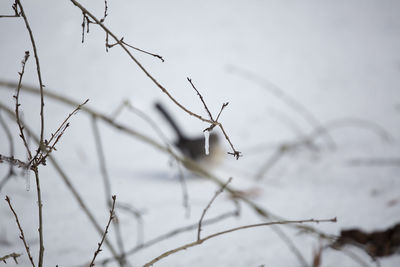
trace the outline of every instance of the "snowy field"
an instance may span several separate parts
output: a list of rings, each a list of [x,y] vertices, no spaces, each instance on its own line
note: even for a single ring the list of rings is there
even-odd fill
[[[109,1],[105,25],[128,44],[161,55],[166,61],[132,50],[133,54],[157,80],[182,104],[198,114],[208,117],[202,104],[186,78],[191,78],[215,117],[223,102],[229,102],[220,119],[233,144],[244,155],[238,160],[226,154],[221,164],[209,170],[224,182],[232,177],[231,187],[247,194],[249,199],[274,214],[289,220],[337,218],[337,223],[306,224],[330,235],[339,235],[342,229],[359,228],[367,232],[387,229],[400,221],[400,1],[226,1]],[[87,106],[110,116],[124,100],[151,117],[172,143],[175,135],[154,107],[156,101],[162,102],[189,136],[202,136],[202,130],[209,126],[179,109],[139,68],[119,46],[105,51],[105,33],[93,23],[82,45],[82,12],[69,1],[22,1],[36,40],[45,90],[67,97],[80,103],[89,98]],[[176,228],[197,223],[204,209],[219,186],[208,179],[196,176],[184,169],[190,205],[190,217],[183,205],[179,168],[169,155],[98,120],[112,194],[116,194],[118,203],[132,206],[142,214],[143,229],[133,215],[117,207],[125,251]],[[40,168],[44,221],[44,266],[87,266],[101,238],[51,163]],[[240,231],[215,238],[200,245],[177,253],[157,262],[154,266],[303,266],[298,258],[282,239],[269,226]],[[81,110],[74,116],[53,155],[104,230],[109,215],[90,115]],[[13,252],[22,253],[17,266],[30,266],[14,217],[4,199],[8,194],[19,217],[34,258],[38,258],[39,245],[36,191],[33,174],[28,176],[17,170],[18,176],[10,179],[0,191],[0,257]],[[25,50],[31,51],[23,79],[24,84],[38,87],[34,58],[28,33],[21,18],[0,18],[0,103],[15,110],[14,89],[4,86],[5,82],[17,82]],[[141,266],[166,251],[196,240],[197,233],[195,229],[172,237],[128,256],[130,266]],[[314,250],[329,243],[312,234],[301,233],[295,228],[280,226],[308,263],[312,264]],[[241,202],[241,214],[211,225],[203,226],[203,236],[233,227],[265,221],[247,205]],[[74,107],[45,97],[45,134],[50,136]],[[24,119],[37,135],[40,131],[39,96],[22,91],[20,101]],[[163,140],[143,118],[124,109],[115,120],[163,144]],[[323,251],[321,266],[362,266],[343,252],[328,248]],[[205,220],[236,209],[228,193],[223,192],[207,212]],[[325,129],[313,141],[313,146],[300,145],[276,156],[282,144],[291,144],[314,132],[318,125]],[[18,135],[17,125],[2,111],[1,115],[13,132],[16,158],[26,160],[26,152]],[[100,19],[104,14],[104,1],[85,1],[80,2]],[[364,251],[355,247],[345,247],[346,252],[354,254],[368,266],[377,266]],[[0,155],[9,155],[9,143],[4,129],[0,127]],[[400,266],[400,255],[379,258],[381,267]],[[12,1],[0,1],[0,15],[13,14]],[[111,224],[108,238],[116,249],[115,226]],[[96,261],[110,257],[110,250],[104,245]],[[0,180],[8,173],[8,164],[0,163]],[[226,152],[231,151],[220,130],[216,128]],[[267,162],[271,163],[260,179],[256,179]],[[16,265],[10,258],[6,266]],[[106,266],[118,266],[114,261]]]

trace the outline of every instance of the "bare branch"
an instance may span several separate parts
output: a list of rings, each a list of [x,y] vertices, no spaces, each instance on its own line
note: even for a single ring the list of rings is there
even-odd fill
[[[108,41],[108,33],[106,33],[106,45],[107,51],[108,53],[108,48],[111,48],[121,43],[133,49],[138,51],[149,55],[160,59],[162,62],[166,62],[165,61],[162,56],[144,50],[133,46],[129,44],[124,41],[124,37],[123,37],[117,42],[113,44],[109,44]]]
[[[187,186],[186,179],[181,167],[181,163],[177,160],[176,160],[178,171],[178,175],[179,181],[181,185],[182,193],[182,203],[184,208],[186,212],[186,217],[189,218],[191,210],[189,202],[189,195]]]
[[[232,155],[237,159],[241,156],[240,152],[234,149],[233,145],[228,137],[221,124],[209,119],[207,119],[197,114],[190,111],[172,96],[167,89],[158,82],[144,67],[132,54],[124,43],[102,23],[91,13],[79,3],[75,0],[69,0],[83,12],[84,16],[89,16],[94,22],[94,23],[99,25],[107,34],[113,38],[136,64],[145,74],[161,91],[167,95],[169,99],[177,105],[177,106],[190,115],[195,117],[205,122],[212,124],[216,124],[220,127],[223,132],[225,137],[229,143],[233,151],[228,153]]]
[[[198,224],[197,240],[201,240],[200,235],[202,229],[201,228],[203,219],[206,213],[211,206],[215,199],[223,192],[226,187],[232,180],[231,176],[226,183],[218,190],[217,190],[212,198],[209,202],[205,209],[203,211]]]
[[[54,158],[50,154],[48,157],[50,161],[53,165],[55,169],[60,176],[67,187],[71,192],[84,212],[87,216],[100,235],[103,235],[103,230],[96,220],[94,216],[89,209],[76,189],[71,182],[70,179],[65,172]],[[15,114],[9,108],[5,106],[0,102],[0,109],[4,110],[11,118],[15,119]],[[105,243],[109,248],[111,253],[114,257],[118,258],[118,254],[111,243],[106,239]],[[27,127],[25,127],[26,132],[31,136],[38,145],[39,143],[39,138]],[[73,106],[80,105],[77,104]],[[82,108],[85,109],[85,107]]]
[[[13,137],[10,130],[8,126],[4,120],[0,112],[0,123],[4,130],[8,140],[9,144],[9,155],[14,155],[14,146]],[[14,175],[15,175],[14,170],[14,166],[13,164],[9,164],[9,169],[5,176],[1,179],[0,184],[0,191],[7,181]]]
[[[24,20],[25,24],[30,36],[31,42],[33,49],[36,65],[38,81],[39,81],[40,93],[40,101],[41,99],[40,112],[41,123],[40,132],[40,137],[39,148],[35,157],[36,158],[39,152],[42,147],[44,139],[44,111],[43,113],[44,105],[44,97],[43,90],[44,86],[42,80],[40,68],[39,59],[36,46],[34,39],[33,33],[31,29],[27,18],[24,11],[21,3],[20,0],[16,0],[16,4],[17,4],[20,10],[20,13]],[[40,254],[42,255],[39,259],[39,265],[40,267],[42,263],[43,253],[43,249],[40,249]]]
[[[100,133],[97,123],[96,117],[92,117],[92,125],[94,137],[95,140],[100,170],[102,175],[105,192],[105,197],[108,208],[112,208],[112,204],[110,200],[111,192],[111,184],[109,176],[106,165],[105,153],[104,152],[101,140]],[[124,261],[124,247],[123,240],[119,223],[117,219],[112,221],[116,230],[116,237],[120,252],[123,256],[119,259],[122,266]],[[115,215],[116,219],[117,217],[116,213]]]
[[[188,80],[192,87],[196,92],[200,99],[203,104],[203,105],[209,116],[210,120],[215,121],[212,116],[212,115],[207,106],[204,100],[202,95],[199,92],[192,82],[192,80],[191,79],[187,77],[187,81]]]
[[[366,166],[400,166],[400,158],[381,158],[375,157],[377,158],[354,158],[348,161],[350,163],[349,164],[357,166],[363,165]]]
[[[225,102],[227,103],[223,103],[221,107],[220,111],[217,116],[216,121],[218,121],[221,114],[224,109],[229,103],[230,102]]]
[[[40,184],[39,173],[37,165],[33,165],[32,167],[35,175],[36,188],[37,194],[38,215],[39,219],[39,226],[38,230],[39,234],[39,261],[38,266],[41,267],[43,266],[44,247],[43,230],[43,203],[41,197],[41,191]]]
[[[29,51],[25,51],[25,55],[21,63],[22,65],[22,69],[20,73],[19,71],[19,79],[16,94],[14,97],[16,102],[15,108],[16,120],[20,132],[20,136],[22,140],[28,154],[28,160],[32,160],[32,155],[30,150],[28,146],[28,144],[23,131],[24,127],[21,122],[19,111],[19,105],[20,107],[19,100],[19,94],[20,92],[22,79],[24,74],[25,68],[26,63],[29,57],[30,56]]]
[[[196,221],[196,223],[186,226],[175,229],[168,232],[150,240],[131,249],[127,252],[127,256],[128,254],[130,255],[135,253],[141,250],[149,247],[153,245],[182,233],[194,230],[198,228],[198,224]],[[239,214],[239,210],[234,210],[236,211],[227,212],[210,219],[205,220],[203,221],[203,225],[210,225],[224,220],[231,217],[240,215]],[[105,265],[106,264],[116,259],[114,258],[108,258],[101,261],[101,264]]]
[[[55,146],[58,142],[64,133],[67,128],[69,127],[69,122],[68,124],[69,119],[79,111],[89,100],[88,98],[86,101],[76,107],[67,117],[61,124],[54,134],[51,134],[51,136],[49,140],[44,140],[45,147],[38,157],[37,164],[45,164],[45,161],[49,154],[55,149],[56,151]]]
[[[7,18],[18,17],[20,16],[14,15],[0,15],[0,18]]]
[[[16,0],[12,6],[13,11],[14,9],[14,15],[0,15],[0,18],[5,18],[20,17],[21,15],[19,11],[18,10],[17,2]]]
[[[10,165],[17,166],[19,168],[23,168],[27,169],[29,168],[29,164],[13,157],[12,155],[11,157],[5,156],[0,154],[0,163],[6,162],[10,164]]]
[[[306,260],[299,250],[288,236],[279,226],[280,225],[271,225],[271,228],[278,236],[287,246],[290,250],[297,258],[302,265],[303,267],[307,267],[309,266]]]
[[[126,100],[122,102],[112,114],[111,117],[115,118],[121,113],[124,108],[128,108],[127,109],[141,118],[151,126],[156,133],[164,143],[167,149],[172,153],[172,146],[163,132],[154,120],[144,112],[137,108],[133,106],[129,100]],[[177,164],[178,172],[178,177],[181,184],[182,192],[183,206],[185,209],[187,217],[190,215],[190,211],[189,198],[185,177],[181,169],[181,165],[180,161],[174,158]]]
[[[126,203],[122,203],[120,202],[116,204],[116,207],[122,211],[124,211],[128,213],[134,217],[137,222],[137,245],[139,245],[143,244],[144,236],[144,224],[142,216],[142,212],[137,209],[131,205]],[[117,258],[121,258],[120,256]],[[123,254],[126,255],[126,254],[127,253]]]
[[[94,254],[94,255],[91,262],[89,266],[91,267],[95,265],[94,262],[98,254],[102,251],[101,247],[103,243],[108,232],[108,229],[112,220],[114,219],[114,212],[116,197],[114,194],[112,197],[112,207],[111,207],[109,219],[105,229],[104,233],[100,242],[99,244],[98,242],[98,247]]]
[[[215,126],[219,126],[225,138],[228,142],[233,152],[228,152],[228,154],[233,155],[237,160],[242,156],[240,152],[235,149],[229,137],[225,131],[221,123],[220,123],[216,120],[214,120],[212,115],[202,96],[192,82],[191,78],[187,78],[192,87],[196,92],[200,99],[209,116],[211,121],[211,125],[203,131],[211,131]],[[228,103],[224,103],[226,104],[223,104],[217,118],[219,118],[222,111]]]
[[[105,5],[103,18],[99,21],[103,23],[104,22],[106,17],[107,17],[108,14],[107,13],[108,9],[107,0],[105,0],[104,3]]]
[[[330,147],[334,148],[335,144],[333,139],[328,132],[311,112],[302,104],[294,98],[285,93],[283,89],[263,78],[254,73],[241,68],[236,66],[231,65],[228,69],[232,72],[238,74],[242,77],[250,81],[258,84],[271,93],[278,99],[280,100],[298,114],[299,114],[309,123],[311,127],[316,128],[320,128],[322,133],[323,133],[327,143]]]
[[[21,226],[17,215],[11,204],[10,198],[7,195],[5,199],[6,200],[14,216],[18,227],[20,231],[20,239],[22,240],[26,250],[27,254],[32,266],[35,267],[35,265],[32,257],[30,253],[30,249],[26,241],[23,230]]]
[[[264,223],[247,225],[233,228],[213,234],[206,237],[184,245],[174,249],[168,251],[155,258],[142,266],[144,267],[150,267],[155,263],[168,256],[176,253],[182,250],[185,250],[191,247],[197,246],[210,239],[233,232],[246,229],[267,226],[282,224],[296,224],[309,223],[332,222],[336,222],[336,217],[331,219],[316,220],[314,219],[303,220],[291,221],[286,221],[268,222]]]
[[[182,158],[172,151],[149,137],[136,131],[130,127],[120,123],[116,122],[113,118],[108,116],[89,107],[85,106],[81,110],[97,117],[110,126],[122,132],[140,140],[149,145],[161,151],[170,155],[181,162],[187,169],[214,182],[221,186],[225,183],[221,179],[210,172],[206,169],[195,162],[186,158]],[[246,204],[260,216],[266,219],[272,219],[281,221],[285,219],[269,211],[263,207],[249,199],[238,191],[232,188],[228,185],[225,190],[229,192],[234,197],[236,197]],[[292,226],[305,232],[315,234],[322,238],[332,240],[334,237],[310,226],[304,225],[294,225]],[[69,105],[75,106],[79,105],[79,103],[61,95],[46,90],[44,93],[46,97],[48,97]],[[15,83],[0,81],[0,88],[4,87],[10,89],[15,88]],[[33,87],[24,85],[21,89],[27,92],[38,94],[39,91]],[[8,108],[0,103],[0,109],[4,110],[14,118],[14,114],[10,112]],[[61,169],[57,163],[59,171],[65,176],[66,184],[70,184],[69,180]],[[74,195],[80,196],[72,186],[71,191],[75,191]],[[86,213],[90,214],[86,207]],[[56,164],[54,160],[53,158],[53,164]],[[97,223],[96,223],[96,230],[98,225]],[[51,154],[49,158],[51,159]]]
[[[15,253],[11,253],[6,255],[2,257],[0,257],[0,261],[5,262],[3,263],[7,263],[6,260],[10,258],[14,258],[13,259],[17,265],[18,263],[17,258],[21,256],[23,254],[19,254],[14,252]]]
[[[35,161],[40,152],[43,148],[44,140],[43,138],[44,134],[44,97],[43,90],[44,86],[42,80],[40,68],[39,59],[36,46],[34,39],[33,33],[31,29],[26,15],[20,0],[16,0],[15,4],[19,7],[20,13],[24,20],[26,28],[28,30],[34,54],[36,66],[38,79],[40,88],[40,121],[41,119],[40,128],[40,137],[37,151],[33,159],[27,147],[28,151],[31,160]],[[37,193],[37,198],[39,218],[39,230],[39,253],[38,266],[41,267],[43,266],[43,257],[44,253],[43,236],[42,210],[42,205],[40,188],[38,168],[39,162],[34,162],[32,167],[35,174]]]

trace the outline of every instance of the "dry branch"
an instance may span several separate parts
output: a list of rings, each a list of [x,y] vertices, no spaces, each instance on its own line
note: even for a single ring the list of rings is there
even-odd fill
[[[212,122],[210,126],[203,131],[209,131],[209,132],[216,126],[220,127],[221,130],[224,135],[225,138],[228,142],[233,152],[228,152],[228,154],[233,155],[237,160],[242,156],[241,152],[236,150],[233,145],[229,137],[225,131],[222,125],[218,120],[223,110],[229,103],[229,102],[224,103],[221,108],[216,120],[214,120],[212,115],[206,103],[205,102],[203,97],[195,86],[190,78],[187,78],[192,87],[196,92],[200,99],[211,121]]]
[[[42,147],[43,142],[44,138],[44,115],[43,111],[44,107],[44,96],[43,92],[44,86],[42,80],[41,72],[40,69],[39,58],[34,38],[33,33],[30,26],[21,3],[20,0],[16,0],[16,4],[17,4],[20,10],[20,14],[23,18],[25,23],[25,25],[29,33],[30,38],[34,54],[36,66],[38,81],[39,81],[40,95],[41,104],[40,107],[40,116],[41,120],[40,133],[40,143],[39,147]],[[41,264],[39,264],[40,267],[42,264],[41,260],[39,260]],[[41,251],[42,253],[40,254],[43,254],[43,250]]]
[[[101,240],[98,244],[98,247],[94,254],[94,255],[91,262],[89,266],[91,267],[95,265],[94,262],[98,254],[102,251],[101,247],[105,239],[108,232],[109,227],[111,222],[114,218],[114,212],[116,197],[114,194],[112,197],[112,203],[110,212],[109,219],[104,232]]]
[[[27,150],[30,155],[30,160],[35,161],[40,152],[43,147],[44,135],[44,97],[43,90],[44,86],[42,80],[39,61],[39,58],[32,30],[29,23],[20,0],[15,0],[15,9],[13,5],[16,14],[19,6],[19,15],[24,19],[25,26],[29,33],[30,38],[34,54],[35,61],[40,90],[40,122],[40,136],[38,148],[36,154],[33,158],[29,151],[29,149],[26,145]],[[38,169],[39,162],[33,162],[32,169],[35,173],[35,177],[37,193],[38,214],[39,220],[39,253],[38,266],[41,267],[43,266],[43,257],[44,253],[43,236],[43,226],[42,205],[39,174]],[[26,53],[26,61],[30,53]],[[22,74],[20,78],[22,79]]]
[[[96,117],[92,117],[92,125],[94,137],[96,145],[97,152],[99,163],[100,171],[102,175],[105,192],[105,197],[108,208],[112,208],[112,204],[110,200],[111,192],[111,184],[109,176],[106,165],[105,153],[104,152],[101,140],[100,133],[97,123]],[[123,256],[119,258],[121,265],[125,264],[124,263],[124,247],[123,240],[119,223],[117,219],[112,221],[116,230],[116,236],[117,242],[120,252]],[[117,214],[113,215],[117,218]]]
[[[77,106],[67,117],[61,124],[57,130],[53,133],[52,133],[50,138],[49,140],[45,139],[44,142],[44,146],[37,156],[35,163],[36,166],[41,165],[39,164],[46,165],[46,159],[53,150],[56,150],[55,146],[63,135],[65,131],[69,126],[70,125],[68,121],[71,117],[77,113],[89,100],[88,98],[87,100]]]
[[[15,96],[14,95],[15,101],[15,108],[16,120],[20,133],[19,135],[21,138],[28,154],[28,160],[32,160],[32,155],[25,137],[23,129],[24,129],[23,124],[22,126],[19,110],[20,105],[19,102],[19,97],[20,91],[22,84],[22,79],[24,74],[25,68],[26,63],[30,56],[29,51],[25,51],[25,55],[21,63],[22,64],[22,68],[21,72],[17,73],[19,74],[19,79]]]
[[[394,158],[396,157],[390,158],[381,158],[378,157],[374,158],[355,158],[348,160],[348,163],[352,165],[359,166],[363,166],[361,165],[368,166],[385,166],[383,167],[392,166],[400,166],[400,158]]]
[[[147,267],[151,266],[155,263],[168,256],[176,253],[182,250],[185,250],[191,247],[197,246],[210,239],[233,232],[246,229],[259,227],[264,226],[276,225],[281,224],[296,224],[309,223],[332,222],[336,222],[336,218],[330,219],[317,220],[313,219],[304,220],[290,221],[283,221],[271,222],[256,224],[247,225],[233,228],[210,235],[203,238],[176,248],[168,251],[155,258],[142,266]]]
[[[9,155],[14,155],[14,148],[13,137],[10,130],[8,126],[3,119],[3,118],[0,112],[0,123],[4,130],[8,140],[9,146]],[[13,164],[9,164],[9,169],[7,173],[5,175],[0,181],[0,191],[8,180],[14,175],[15,175],[14,170],[14,166]]]
[[[49,154],[48,158],[54,167],[57,172],[60,176],[67,187],[71,192],[84,212],[87,216],[100,235],[103,235],[103,230],[97,222],[95,218],[81,197],[76,189],[71,182],[70,179],[55,159]],[[0,109],[4,110],[12,119],[15,119],[15,115],[14,112],[0,102]],[[118,254],[110,242],[106,238],[105,243],[109,248],[111,253],[114,257],[118,258]],[[33,139],[38,145],[40,139],[34,134],[32,130],[29,129],[29,127],[25,126],[25,130]]]
[[[122,132],[138,139],[162,152],[169,154],[182,163],[187,169],[212,181],[218,185],[223,186],[224,182],[219,178],[211,173],[207,170],[191,160],[185,158],[181,158],[172,151],[149,137],[136,131],[125,125],[117,122],[112,118],[84,105],[81,110],[97,117],[110,126],[121,131]],[[244,196],[234,189],[227,185],[226,189],[232,196],[236,197],[245,203],[259,215],[265,219],[272,220],[283,221],[285,219],[270,212],[256,203]],[[315,234],[322,238],[332,240],[334,237],[307,225],[293,225],[291,226],[305,232]],[[52,91],[45,91],[45,96],[66,104],[75,106],[80,104],[68,98],[51,92]],[[13,88],[16,83],[0,81],[0,87]],[[37,94],[38,90],[32,87],[23,85],[22,88],[24,91]],[[7,107],[0,105],[0,108],[7,110]],[[65,177],[65,173],[63,173]],[[54,158],[53,163],[54,165]]]
[[[89,11],[78,2],[75,0],[69,0],[82,11],[84,18],[85,22],[85,15],[88,19],[86,20],[89,21],[89,18],[94,21],[92,23],[99,25],[106,33],[107,37],[106,38],[108,41],[108,35],[112,37],[115,41],[128,55],[145,74],[161,91],[167,95],[169,99],[177,105],[177,106],[190,115],[195,117],[205,122],[212,124],[216,124],[214,120],[207,119],[189,110],[170,94],[168,90],[157,81],[147,70],[133,55],[129,50],[127,45],[121,42],[121,38],[119,38],[112,32],[98,19]],[[228,153],[232,155],[238,159],[240,155],[240,152],[235,150],[231,142],[229,141],[231,147],[233,151]],[[218,125],[223,133],[226,139],[229,140],[228,136],[224,129],[220,123],[216,125]],[[87,26],[89,23],[87,21]]]
[[[126,255],[130,255],[163,241],[173,237],[179,234],[197,229],[198,229],[198,222],[195,223],[187,226],[186,226],[175,229],[168,232],[152,239],[129,250]],[[233,211],[224,213],[213,218],[209,219],[203,221],[203,225],[210,225],[224,220],[231,217],[238,216],[239,214],[239,210],[235,210]],[[110,262],[116,259],[114,258],[108,258],[101,261],[101,264],[105,265]]]
[[[158,58],[163,62],[165,62],[165,61],[162,56],[147,51],[133,46],[129,44],[124,41],[124,37],[123,37],[117,42],[113,44],[109,44],[108,41],[108,33],[106,33],[106,46],[107,50],[106,50],[108,53],[108,48],[111,48],[121,43],[133,49],[138,51],[152,56]]]
[[[15,166],[19,168],[22,168],[29,169],[29,164],[13,157],[12,155],[11,157],[5,156],[0,154],[0,163],[6,162],[13,166]]]
[[[125,107],[134,114],[138,116],[151,126],[151,127],[164,143],[166,148],[173,154],[173,148],[166,136],[154,120],[144,112],[137,108],[133,106],[129,100],[124,100],[116,109],[111,116],[114,119],[116,119],[118,115],[122,112]],[[190,211],[189,196],[185,177],[181,169],[181,165],[179,161],[174,158],[177,164],[179,181],[181,185],[182,193],[182,201],[184,209],[188,218],[190,215]]]
[[[214,195],[209,202],[203,211],[198,224],[197,240],[201,240],[200,235],[202,228],[201,229],[202,223],[202,222],[206,213],[211,206],[215,199],[223,192],[225,188],[232,180],[232,178],[229,178],[227,182],[218,190],[216,191]]]
[[[14,5],[13,3],[12,8],[14,12],[14,14],[12,15],[0,15],[0,18],[5,18],[20,17],[21,15],[19,11],[18,12],[18,8],[17,1],[15,0]]]
[[[27,255],[30,261],[32,266],[35,267],[35,265],[32,257],[30,253],[30,249],[26,241],[23,230],[21,226],[17,215],[11,204],[10,198],[7,195],[5,199],[9,206],[14,216],[18,227],[21,235],[20,234],[20,239],[22,240],[27,253]]]
[[[17,265],[18,263],[17,258],[21,256],[23,254],[19,254],[14,252],[15,253],[11,253],[4,256],[0,257],[0,261],[5,262],[3,263],[7,263],[6,260],[10,258],[14,258],[13,259]]]
[[[273,94],[276,98],[280,100],[289,107],[296,113],[301,115],[309,124],[313,128],[320,128],[323,133],[327,143],[330,147],[334,147],[335,145],[333,138],[330,136],[328,131],[327,131],[313,114],[311,111],[310,111],[302,104],[294,98],[285,93],[285,91],[276,85],[261,77],[254,73],[241,68],[236,66],[230,65],[228,68],[231,72],[235,73],[248,80],[257,83],[269,92]]]

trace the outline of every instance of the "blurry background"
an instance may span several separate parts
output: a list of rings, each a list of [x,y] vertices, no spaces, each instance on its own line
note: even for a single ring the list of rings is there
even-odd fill
[[[224,180],[233,177],[232,186],[241,190],[252,190],[254,201],[275,213],[290,219],[323,218],[338,217],[338,223],[316,225],[331,234],[339,234],[341,229],[355,227],[370,231],[384,229],[398,222],[400,211],[399,149],[400,123],[400,3],[393,1],[177,1],[109,1],[105,25],[127,43],[162,56],[165,62],[136,51],[131,51],[157,80],[186,107],[206,117],[204,108],[185,77],[190,77],[205,99],[211,111],[216,115],[224,101],[230,103],[220,118],[234,145],[244,156],[237,161],[228,154],[222,165],[213,170]],[[105,33],[93,24],[82,45],[82,12],[69,1],[22,1],[23,5],[34,33],[46,90],[69,97],[79,102],[90,99],[88,106],[110,115],[126,99],[153,119],[172,141],[175,135],[154,108],[154,101],[161,101],[190,136],[202,136],[202,130],[208,126],[183,112],[171,102],[117,46],[105,52]],[[108,167],[112,183],[112,193],[117,195],[117,202],[129,203],[143,212],[145,240],[177,227],[196,222],[205,206],[218,187],[212,183],[186,173],[191,211],[190,219],[185,217],[177,168],[168,156],[99,122]],[[41,169],[45,224],[45,265],[75,266],[90,260],[100,238],[50,165]],[[266,227],[225,236],[159,261],[158,266],[295,266],[301,265],[282,241]],[[69,175],[100,223],[105,226],[108,214],[89,116],[81,112],[74,116],[54,155]],[[25,50],[32,51],[22,81],[38,87],[32,49],[26,28],[21,18],[0,18],[0,80],[16,82]],[[1,199],[10,196],[19,215],[35,257],[38,250],[36,196],[31,176],[32,190],[26,191],[26,178],[13,177],[0,192]],[[317,151],[303,147],[286,153],[270,167],[261,180],[255,180],[255,176],[283,143],[297,141],[299,137],[312,133],[316,126],[289,103],[295,103],[308,110],[320,125],[337,125],[329,133],[335,144],[334,148],[328,146],[332,140],[323,134],[316,139]],[[5,202],[0,203],[0,256],[12,252],[24,252],[14,220]],[[191,232],[156,245],[128,258],[137,267],[165,251],[195,239],[195,233]],[[74,108],[47,98],[45,102],[45,126],[48,137]],[[25,121],[39,133],[39,97],[22,92],[20,100]],[[317,238],[284,228],[309,262],[312,258],[312,250],[319,246]],[[145,120],[125,110],[116,120],[158,140],[158,136]],[[252,210],[243,207],[242,217],[205,228],[204,233],[210,233],[239,225],[261,222]],[[134,247],[137,237],[137,221],[122,213],[120,221],[127,248]],[[354,260],[336,251],[328,250],[323,255],[323,266],[354,266]],[[206,215],[215,215],[233,208],[230,200],[222,194]],[[82,5],[101,19],[104,11],[104,1],[81,1]],[[15,134],[16,157],[24,159],[26,155],[17,134],[17,126],[2,113]],[[0,87],[0,102],[14,109],[13,90]],[[3,128],[0,132],[0,154],[7,155],[10,148]],[[0,14],[12,14],[12,0],[0,2]],[[382,266],[398,266],[400,259],[394,256],[382,259]],[[0,164],[1,178],[9,171],[7,164]],[[371,260],[362,251],[353,250],[369,264]],[[28,263],[25,255],[19,258],[23,267]],[[105,247],[99,258],[109,255]],[[230,151],[228,144],[223,142],[226,151]],[[374,164],[364,164],[371,159]]]

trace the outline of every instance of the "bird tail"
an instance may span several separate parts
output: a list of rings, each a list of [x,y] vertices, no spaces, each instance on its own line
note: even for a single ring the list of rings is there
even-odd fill
[[[185,139],[184,135],[180,129],[177,124],[166,110],[161,104],[162,103],[157,102],[155,105],[155,106],[159,112],[160,112],[170,125],[173,129],[178,137],[179,140]]]

